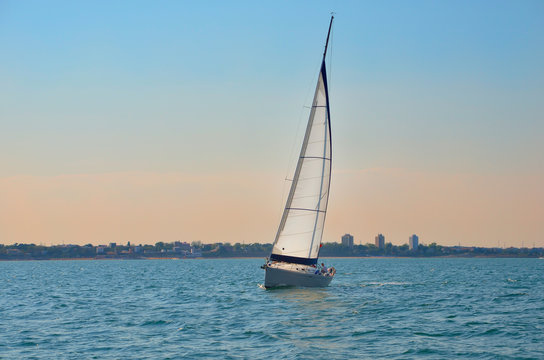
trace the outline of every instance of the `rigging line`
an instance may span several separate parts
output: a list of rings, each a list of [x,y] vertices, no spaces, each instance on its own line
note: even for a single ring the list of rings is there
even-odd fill
[[[326,198],[324,197],[328,195],[328,191],[326,191],[325,193],[324,191],[323,197],[322,195],[321,199]]]
[[[319,195],[304,195],[302,196],[297,196],[292,199],[295,200],[296,200],[308,198],[314,198],[318,196]]]

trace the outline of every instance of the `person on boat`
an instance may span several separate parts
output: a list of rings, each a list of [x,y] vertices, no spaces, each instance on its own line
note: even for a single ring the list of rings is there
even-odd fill
[[[321,272],[322,274],[326,274],[328,270],[326,266],[325,267],[324,263],[321,263]]]

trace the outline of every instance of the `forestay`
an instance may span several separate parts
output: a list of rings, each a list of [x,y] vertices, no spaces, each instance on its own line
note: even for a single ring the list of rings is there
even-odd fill
[[[325,60],[323,59],[305,135],[290,191],[276,237],[273,246],[271,260],[276,260],[304,264],[316,264],[322,237],[326,214],[329,193],[331,170],[331,139],[327,82]]]

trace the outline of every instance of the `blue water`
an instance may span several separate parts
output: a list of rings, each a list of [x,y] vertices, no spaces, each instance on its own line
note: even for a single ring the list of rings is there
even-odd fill
[[[242,358],[278,359],[427,358],[544,359],[544,260],[534,259],[331,259],[326,262],[335,266],[338,272],[330,287],[322,289],[297,289],[263,290],[257,285],[263,281],[262,259],[201,260],[56,261],[0,262],[0,358],[78,359],[83,358],[109,359]]]

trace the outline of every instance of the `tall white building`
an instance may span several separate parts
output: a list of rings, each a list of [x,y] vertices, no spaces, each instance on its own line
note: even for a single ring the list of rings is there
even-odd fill
[[[384,249],[385,247],[385,237],[380,232],[375,238],[375,246],[380,249]]]
[[[343,235],[341,239],[342,239],[342,245],[345,246],[352,248],[354,244],[354,238],[353,236],[349,234],[344,234],[346,235]]]
[[[418,248],[418,242],[419,238],[418,237],[416,234],[413,234],[413,235],[409,237],[409,249],[412,250],[417,250]]]

